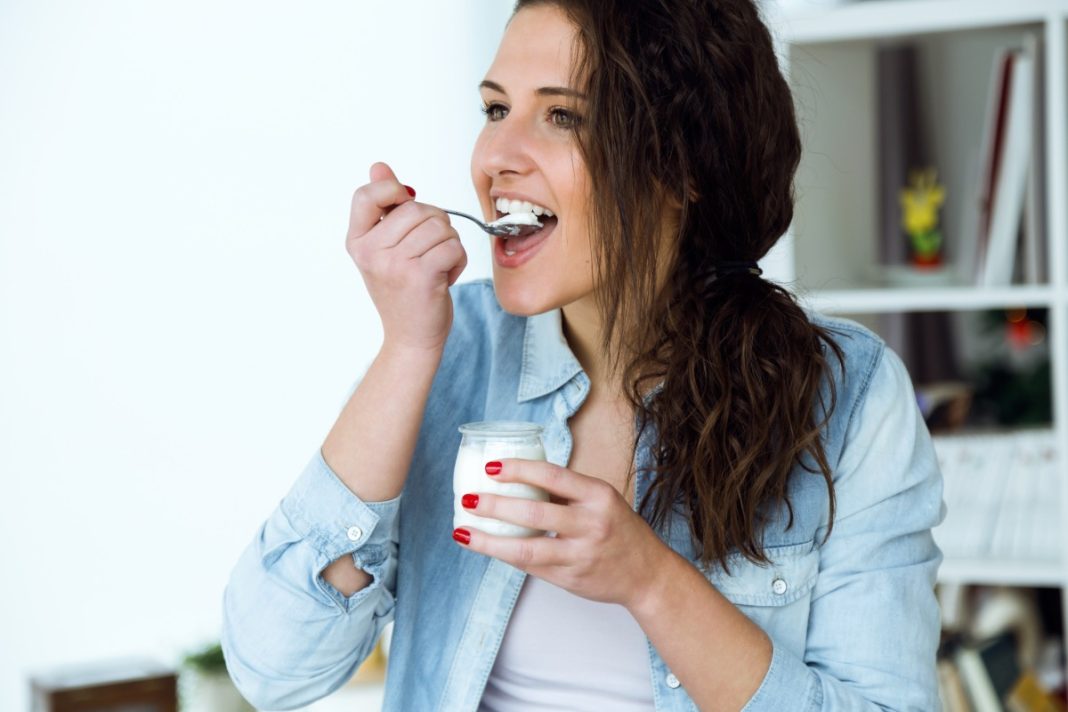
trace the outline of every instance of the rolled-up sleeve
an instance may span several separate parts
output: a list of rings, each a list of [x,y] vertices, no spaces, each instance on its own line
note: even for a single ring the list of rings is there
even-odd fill
[[[772,661],[761,686],[743,710],[750,712],[778,710],[912,710],[928,712],[939,708],[935,657],[940,635],[940,616],[934,589],[941,554],[930,532],[943,519],[942,480],[929,434],[919,412],[908,373],[897,355],[885,348],[873,374],[867,395],[850,420],[846,444],[834,476],[837,512],[830,537],[820,547],[819,573],[813,593],[804,659],[774,643]]]
[[[261,710],[285,710],[297,708],[328,695],[347,681],[373,648],[382,629],[393,616],[398,546],[398,517],[400,498],[378,503],[364,502],[345,486],[317,451],[284,499],[260,528],[236,565],[224,593],[222,645],[230,676],[243,695]],[[347,598],[322,578],[322,570],[336,559],[351,554],[356,565],[372,576],[372,583]]]

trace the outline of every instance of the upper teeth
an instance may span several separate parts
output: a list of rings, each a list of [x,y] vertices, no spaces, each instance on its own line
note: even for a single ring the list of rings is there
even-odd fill
[[[512,200],[502,197],[496,200],[496,209],[501,212],[506,214],[523,213],[532,213],[539,216],[544,215],[548,217],[554,217],[554,213],[550,210],[541,206],[526,201]]]

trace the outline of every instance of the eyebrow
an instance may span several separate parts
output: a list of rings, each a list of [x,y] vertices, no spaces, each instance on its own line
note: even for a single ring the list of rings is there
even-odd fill
[[[563,87],[542,87],[535,90],[535,94],[539,96],[565,96],[582,99],[586,98],[584,94],[571,88]],[[485,80],[480,83],[479,88],[486,88],[503,94],[507,94],[503,87],[495,82],[489,80]]]

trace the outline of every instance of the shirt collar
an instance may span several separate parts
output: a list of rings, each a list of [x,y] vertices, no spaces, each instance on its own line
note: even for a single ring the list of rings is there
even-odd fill
[[[582,371],[581,366],[571,350],[563,334],[561,309],[555,309],[547,312],[527,317],[517,398],[520,403],[540,397],[557,390]]]

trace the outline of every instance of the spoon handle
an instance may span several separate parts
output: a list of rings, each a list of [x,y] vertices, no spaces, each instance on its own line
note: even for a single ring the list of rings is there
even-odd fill
[[[477,218],[465,213],[453,210],[443,209],[443,211],[449,214],[465,218],[475,223],[484,231],[491,234],[494,234],[487,224]]]

